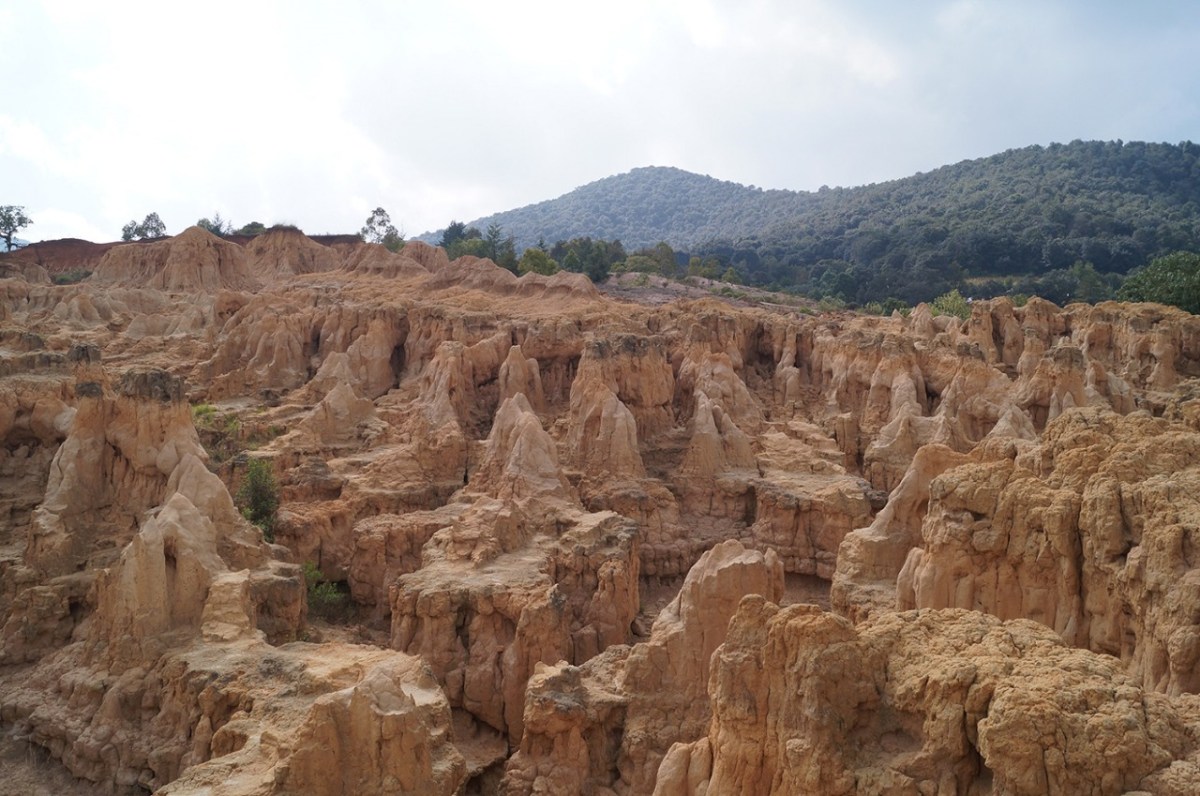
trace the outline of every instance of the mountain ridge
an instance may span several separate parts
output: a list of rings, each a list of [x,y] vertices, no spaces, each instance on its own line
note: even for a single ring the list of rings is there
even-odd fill
[[[784,189],[763,189],[688,171],[676,167],[649,165],[594,180],[557,197],[475,219],[467,223],[482,230],[494,222],[515,237],[518,249],[528,248],[542,238],[548,242],[586,235],[594,238],[619,239],[629,248],[648,246],[671,237],[672,246],[687,247],[730,232],[731,221],[739,221],[738,207],[754,196],[761,195],[774,211],[773,220],[782,220],[797,213],[811,194]],[[641,212],[645,204],[636,202],[624,206],[616,203],[617,198],[645,199],[646,192],[659,192],[668,187],[677,192],[677,206],[648,215]],[[436,244],[444,229],[419,235],[420,240]],[[582,212],[591,213],[589,222],[582,224],[572,218]],[[694,231],[684,236],[678,233],[681,224]]]
[[[918,299],[914,284],[952,286],[966,277],[1042,274],[1085,261],[1102,273],[1124,273],[1173,250],[1200,250],[1200,146],[1187,141],[1176,144],[1114,141],[1029,146],[952,164],[894,180],[847,188],[823,188],[815,192],[755,188],[671,167],[647,166],[594,181],[556,198],[469,221],[482,230],[494,222],[515,239],[518,251],[543,239],[548,243],[582,236],[620,240],[629,251],[663,241],[689,253],[716,257],[752,284],[794,287],[860,301],[908,292]],[[422,237],[436,243],[437,232]]]

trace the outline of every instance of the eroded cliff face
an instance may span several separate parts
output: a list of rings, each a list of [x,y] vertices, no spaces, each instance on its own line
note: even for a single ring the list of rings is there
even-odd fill
[[[1189,792],[1200,786],[1195,739],[1200,728],[1200,581],[1195,560],[1194,463],[1200,448],[1200,318],[1154,305],[977,302],[966,322],[918,308],[907,317],[819,316],[705,300],[652,307],[611,301],[579,274],[517,277],[477,257],[452,262],[436,247],[325,246],[286,229],[238,245],[195,228],[167,241],[108,248],[90,281],[62,288],[14,271],[0,286],[0,721],[101,790],[177,793],[900,793]],[[270,544],[234,505],[250,457],[268,463],[282,499]]]
[[[774,552],[760,553],[729,539],[705,553],[689,573],[678,595],[660,612],[646,641],[632,646],[614,645],[579,666],[563,661],[555,665],[539,665],[529,683],[525,706],[526,731],[519,750],[508,763],[500,791],[514,796],[518,794],[621,791],[645,794],[653,789],[660,761],[671,745],[703,737],[712,714],[704,692],[711,654],[724,641],[726,628],[742,596],[753,593],[780,600],[784,591],[783,566]]]
[[[805,604],[781,608],[760,597],[745,598],[712,662],[709,690],[715,713],[706,738],[673,747],[659,769],[654,794],[926,793],[1122,793],[1133,791],[1176,793],[1173,783],[1197,781],[1195,699],[1176,701],[1141,689],[1114,658],[1070,648],[1051,629],[1028,620],[1007,621],[967,611],[925,611],[884,614],[858,625]]]

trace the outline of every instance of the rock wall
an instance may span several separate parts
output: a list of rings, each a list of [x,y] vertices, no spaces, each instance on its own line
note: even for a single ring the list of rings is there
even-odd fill
[[[1168,783],[1196,779],[1195,718],[1169,699],[1141,690],[1113,658],[1067,647],[1049,628],[1022,619],[1008,622],[966,611],[925,611],[887,614],[855,626],[845,619],[802,604],[781,609],[758,596],[744,599],[714,660],[708,687],[714,716],[707,738],[673,747],[659,769],[654,794],[738,794],[928,792],[1009,794],[1175,792]]]
[[[600,792],[612,788],[621,792],[646,793],[653,789],[659,764],[672,743],[696,740],[704,735],[711,715],[704,690],[712,654],[725,638],[725,629],[743,595],[755,594],[778,600],[783,592],[783,567],[774,553],[760,554],[730,539],[704,554],[688,575],[677,597],[658,615],[647,641],[630,647],[614,646],[581,664],[538,665],[530,680],[524,708],[525,732],[518,751],[508,763],[499,792],[509,795],[543,793]]]
[[[1069,411],[1050,423],[1042,442],[1013,457],[959,466],[931,481],[929,510],[922,525],[920,543],[911,550],[898,581],[898,607],[965,607],[1005,618],[1029,617],[1054,629],[1067,643],[1112,655],[1125,662],[1146,689],[1174,694],[1198,692],[1200,651],[1200,571],[1192,554],[1199,541],[1196,529],[1200,436],[1194,429],[1139,413],[1123,417],[1106,410]]]

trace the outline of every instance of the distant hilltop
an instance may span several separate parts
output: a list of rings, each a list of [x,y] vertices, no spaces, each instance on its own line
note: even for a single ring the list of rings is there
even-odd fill
[[[717,258],[722,269],[731,266],[745,283],[862,303],[893,296],[914,303],[956,287],[980,296],[1011,292],[1026,277],[1028,290],[1063,302],[1077,297],[1077,290],[1061,272],[1085,265],[1107,284],[1158,257],[1177,251],[1200,251],[1200,146],[1189,141],[1176,144],[1115,141],[1032,146],[947,166],[897,180],[853,188],[823,188],[816,192],[759,189],[667,167],[645,167],[590,183],[560,197],[467,222],[483,231],[495,223],[514,238],[518,252],[542,239],[548,244],[580,237],[620,240],[629,251],[663,242],[690,255]],[[429,233],[421,239],[436,243],[440,233]]]

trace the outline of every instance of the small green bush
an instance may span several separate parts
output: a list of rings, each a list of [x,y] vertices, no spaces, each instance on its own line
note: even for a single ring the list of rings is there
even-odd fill
[[[835,296],[824,296],[818,303],[818,308],[821,312],[826,313],[840,311],[846,309],[846,302],[839,297]]]
[[[73,269],[73,270],[58,274],[53,277],[54,284],[61,285],[75,284],[80,282],[89,277],[92,272],[85,269]]]
[[[345,615],[348,609],[347,596],[340,591],[335,584],[327,579],[313,562],[305,562],[302,567],[305,578],[309,611],[314,615],[328,619],[341,617]]]
[[[274,542],[274,525],[279,504],[277,487],[274,479],[271,462],[265,459],[252,458],[248,462],[245,476],[236,496],[237,504],[246,518],[262,530],[264,538],[269,542]]]
[[[931,308],[935,316],[944,315],[951,315],[964,320],[970,316],[971,310],[970,304],[956,288],[932,300]]]

